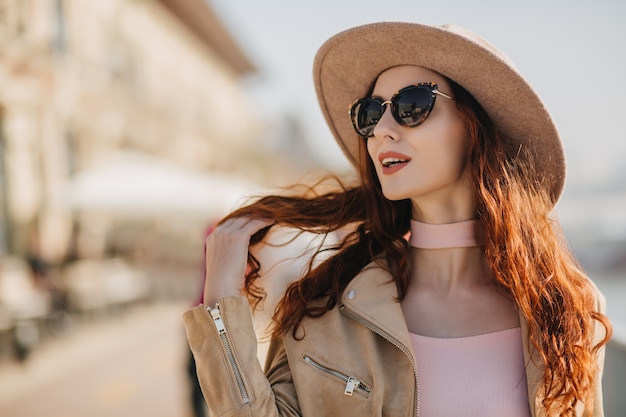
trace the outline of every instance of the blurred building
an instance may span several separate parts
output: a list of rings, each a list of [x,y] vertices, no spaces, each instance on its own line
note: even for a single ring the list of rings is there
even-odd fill
[[[67,257],[83,234],[91,236],[94,247],[86,249],[88,255],[103,251],[111,221],[109,216],[91,213],[87,216],[68,203],[67,189],[80,173],[104,166],[116,155],[125,153],[169,161],[172,167],[184,168],[185,172],[212,173],[253,172],[255,154],[250,149],[265,128],[249,102],[240,80],[256,69],[204,0],[0,0],[0,213],[0,252],[25,255],[34,251],[47,260],[57,262]],[[136,181],[132,171],[127,181]]]

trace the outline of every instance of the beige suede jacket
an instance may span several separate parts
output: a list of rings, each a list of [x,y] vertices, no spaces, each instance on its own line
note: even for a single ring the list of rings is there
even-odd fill
[[[337,307],[320,318],[304,320],[302,324],[306,337],[298,342],[290,335],[271,341],[264,371],[257,358],[257,341],[247,300],[243,297],[221,298],[218,307],[199,306],[186,312],[183,317],[189,342],[196,361],[199,380],[212,417],[239,416],[361,416],[419,416],[419,376],[416,371],[409,335],[399,303],[395,300],[396,288],[388,273],[381,268],[370,265],[351,281]],[[548,416],[541,405],[540,386],[542,371],[539,359],[528,351],[528,331],[524,319],[520,318],[523,338],[530,408],[532,417]],[[600,373],[595,391],[595,408],[591,416],[603,417]],[[604,311],[604,299],[598,292],[598,310]],[[601,369],[605,355],[602,350],[598,358]],[[577,415],[584,416],[581,410]]]

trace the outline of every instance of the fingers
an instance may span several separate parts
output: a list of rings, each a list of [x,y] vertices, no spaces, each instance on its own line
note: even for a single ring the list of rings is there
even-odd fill
[[[216,228],[212,235],[207,238],[208,240],[217,233],[218,235],[227,236],[234,239],[241,239],[249,241],[250,237],[263,228],[273,224],[273,220],[250,218],[243,217],[241,218],[237,218],[229,219],[222,224],[216,227]]]
[[[243,286],[248,254],[248,248],[251,236],[262,228],[272,225],[273,221],[265,219],[241,218],[234,218],[228,220],[216,227],[212,234],[206,240],[206,267],[205,302],[212,302],[223,296],[239,295]]]
[[[236,247],[241,250],[245,249],[246,254],[252,236],[260,230],[273,224],[272,221],[264,219],[238,218],[228,220],[216,227],[212,234],[207,237],[206,242],[207,248],[215,242],[218,241],[220,245],[225,245],[234,249]]]

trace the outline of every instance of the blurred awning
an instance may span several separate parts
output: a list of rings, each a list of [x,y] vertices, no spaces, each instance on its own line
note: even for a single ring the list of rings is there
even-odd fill
[[[73,210],[107,212],[121,217],[146,216],[158,216],[170,214],[183,214],[206,218],[214,218],[222,216],[246,201],[246,197],[258,194],[261,188],[259,186],[216,173],[210,174],[192,171],[166,160],[135,152],[119,152],[98,166],[77,174],[67,185],[63,192],[63,202]]]

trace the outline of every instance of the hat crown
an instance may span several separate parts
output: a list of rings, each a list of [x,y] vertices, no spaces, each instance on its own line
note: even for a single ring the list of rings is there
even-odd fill
[[[502,51],[493,44],[481,36],[461,26],[454,24],[447,23],[440,26],[439,27],[457,35],[465,38],[479,45],[493,53],[493,54],[504,62],[509,66],[513,68],[516,68],[512,60]]]

